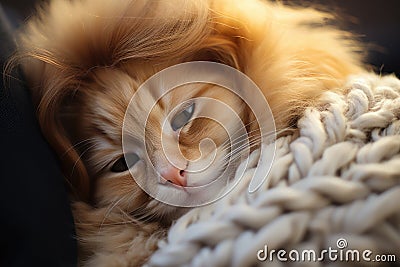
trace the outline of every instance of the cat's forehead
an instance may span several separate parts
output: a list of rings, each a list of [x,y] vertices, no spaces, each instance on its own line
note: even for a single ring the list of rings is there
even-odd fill
[[[159,134],[163,124],[168,116],[177,112],[189,100],[201,97],[208,97],[218,99],[224,101],[229,101],[232,96],[225,90],[212,84],[202,83],[196,83],[183,85],[175,88],[162,88],[162,84],[150,85],[153,87],[144,87],[140,89],[140,93],[137,93],[138,89],[145,81],[145,75],[130,75],[120,71],[111,70],[109,71],[104,71],[97,75],[90,94],[87,95],[89,108],[88,112],[92,114],[92,120],[88,122],[113,139],[120,139],[122,134],[122,129],[124,122],[132,134],[138,138],[142,138],[144,126],[155,134]],[[124,120],[127,114],[128,119]]]

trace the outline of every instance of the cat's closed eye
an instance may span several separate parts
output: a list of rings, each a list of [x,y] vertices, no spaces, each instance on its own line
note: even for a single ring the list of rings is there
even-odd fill
[[[185,109],[174,116],[171,122],[171,126],[174,131],[175,131],[181,128],[187,124],[192,117],[194,112],[195,106],[195,104],[193,103]]]
[[[111,171],[117,173],[126,171],[130,168],[134,166],[140,159],[138,155],[135,153],[128,153],[118,159],[112,166],[111,169]]]

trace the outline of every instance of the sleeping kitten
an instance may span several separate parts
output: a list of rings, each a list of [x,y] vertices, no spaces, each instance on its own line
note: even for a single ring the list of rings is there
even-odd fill
[[[349,34],[323,24],[333,16],[308,8],[290,8],[280,4],[254,0],[159,0],[53,0],[38,11],[37,16],[30,19],[19,37],[19,49],[13,61],[22,63],[23,69],[31,85],[33,98],[37,106],[37,115],[44,134],[59,156],[67,180],[71,187],[71,195],[81,251],[81,261],[90,266],[135,266],[143,264],[155,249],[157,240],[162,237],[165,227],[185,210],[161,203],[144,192],[132,177],[154,181],[155,190],[161,195],[174,197],[185,188],[210,183],[224,171],[228,157],[236,151],[226,143],[228,136],[221,124],[206,118],[192,119],[197,113],[206,110],[212,113],[222,113],[217,107],[192,100],[199,97],[206,97],[225,104],[235,112],[246,127],[252,150],[259,145],[258,126],[250,109],[238,96],[220,86],[203,84],[179,87],[157,101],[148,118],[141,113],[154,100],[151,92],[135,103],[136,112],[124,126],[124,117],[132,96],[145,81],[158,72],[179,63],[195,61],[212,61],[230,66],[246,74],[258,85],[269,104],[275,119],[277,130],[295,126],[296,120],[307,106],[316,104],[320,94],[327,90],[341,90],[346,76],[363,71],[358,47]],[[177,141],[182,154],[187,160],[173,166],[161,152],[161,137]],[[138,146],[130,151],[122,151],[122,127],[128,127],[135,141],[146,139],[146,148]],[[202,164],[213,155],[215,164],[197,175],[189,172],[192,162]],[[203,155],[199,147],[205,138],[211,139],[216,146]],[[222,124],[233,131],[237,130],[237,121],[226,115]],[[158,174],[150,171],[149,165],[153,165]],[[147,122],[144,136],[144,128],[137,127]],[[150,158],[143,156],[146,149]]]

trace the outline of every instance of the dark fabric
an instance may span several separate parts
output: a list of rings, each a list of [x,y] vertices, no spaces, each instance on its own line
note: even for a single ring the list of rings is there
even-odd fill
[[[77,250],[73,220],[63,178],[54,155],[42,136],[34,116],[34,110],[31,103],[29,94],[18,73],[14,72],[11,79],[5,79],[6,83],[1,82],[0,91],[0,229],[1,233],[0,242],[0,266],[22,267],[31,266],[76,266]],[[8,56],[12,53],[13,47],[9,26],[0,5],[0,66],[4,66]]]

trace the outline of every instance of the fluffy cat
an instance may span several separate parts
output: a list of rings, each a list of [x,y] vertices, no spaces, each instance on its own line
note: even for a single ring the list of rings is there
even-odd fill
[[[334,16],[309,8],[288,7],[281,4],[255,0],[157,0],[51,0],[30,19],[18,39],[19,47],[13,63],[20,62],[31,85],[33,98],[37,108],[37,116],[44,134],[58,155],[71,190],[71,196],[81,252],[81,262],[89,266],[135,266],[143,264],[156,248],[157,240],[163,236],[163,230],[184,210],[161,203],[145,194],[131,176],[127,168],[135,175],[149,179],[159,179],[146,171],[149,164],[142,156],[140,149],[125,155],[133,160],[129,167],[125,161],[122,149],[122,126],[126,109],[132,96],[141,84],[158,71],[182,62],[199,61],[212,61],[228,65],[248,75],[261,89],[271,108],[278,129],[293,127],[306,106],[315,105],[321,92],[341,89],[347,75],[363,72],[360,48],[350,34],[325,23]],[[198,144],[205,138],[211,138],[217,146],[217,161],[220,167],[209,170],[200,177],[185,172],[185,167],[173,167],[157,154],[160,149],[159,138],[164,130],[161,124],[171,110],[184,101],[200,96],[216,99],[228,104],[238,114],[250,133],[257,132],[257,126],[252,124],[252,114],[237,96],[220,87],[203,85],[189,89],[179,88],[161,99],[151,113],[148,124],[150,155],[155,162],[156,168],[168,182],[157,186],[160,193],[173,195],[174,190],[182,190],[181,186],[195,185],[201,177],[211,179],[221,172],[227,155],[226,136],[218,124],[208,119],[188,120],[196,110],[214,108],[195,103],[184,107],[175,115],[181,120],[168,126],[168,134],[173,138],[178,138],[182,153],[189,159],[199,158]],[[142,139],[143,129],[136,129],[132,120],[132,134]],[[230,119],[226,118],[225,124],[235,129]],[[144,119],[137,113],[137,121]],[[179,137],[174,136],[179,129]]]

